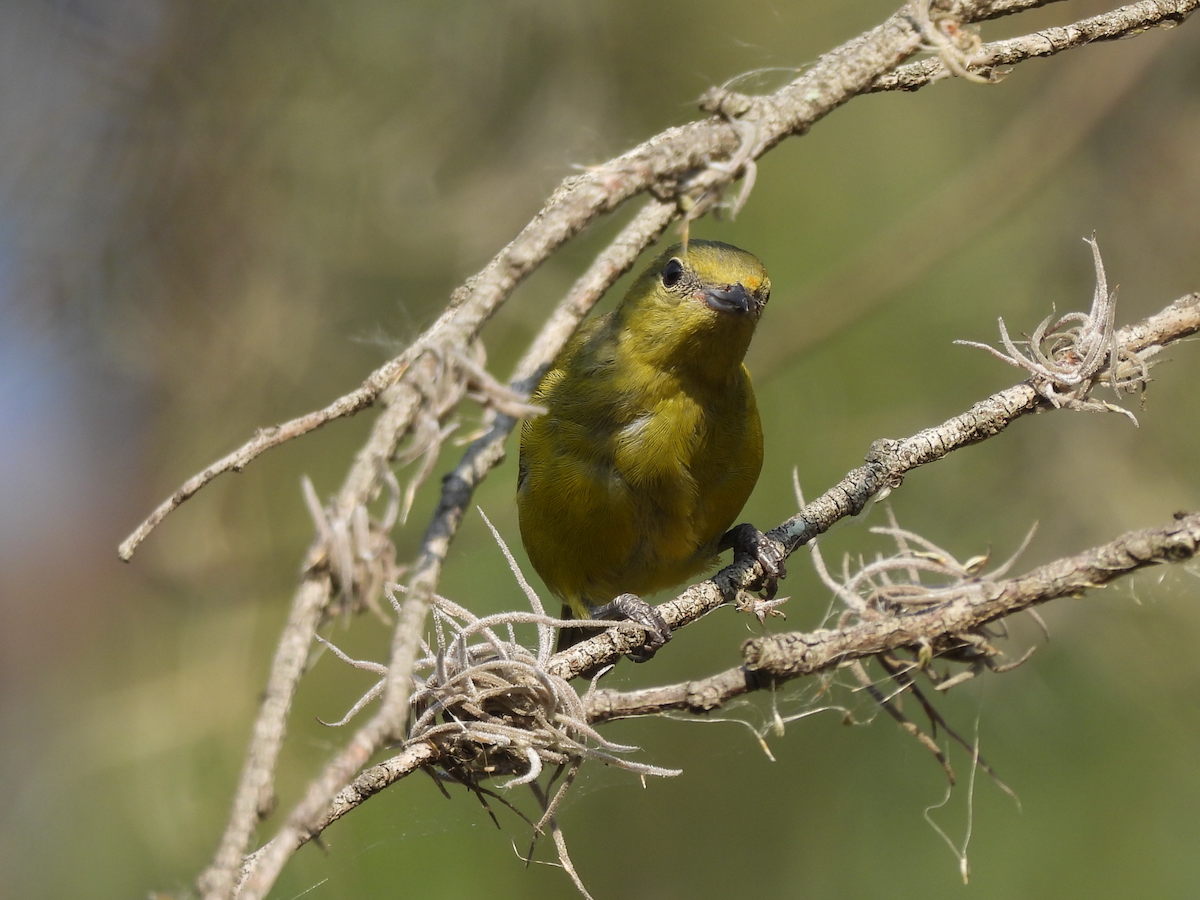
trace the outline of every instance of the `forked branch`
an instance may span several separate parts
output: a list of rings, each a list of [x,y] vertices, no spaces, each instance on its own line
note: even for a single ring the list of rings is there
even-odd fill
[[[422,635],[447,553],[476,486],[501,459],[519,398],[498,390],[496,381],[470,362],[483,326],[523,280],[589,224],[643,193],[651,195],[637,215],[573,288],[521,363],[512,385],[519,395],[528,389],[598,298],[674,220],[694,218],[717,205],[737,179],[752,185],[755,161],[787,137],[803,134],[822,118],[860,93],[914,88],[956,72],[991,78],[995,67],[1184,20],[1200,0],[1142,2],[1069,26],[1064,40],[1047,40],[1044,32],[996,45],[959,38],[957,28],[1044,4],[1044,0],[963,0],[940,12],[928,2],[908,4],[876,28],[825,55],[786,86],[769,95],[750,97],[725,91],[709,94],[704,106],[713,116],[664,132],[619,157],[565,180],[534,219],[486,267],[455,291],[443,315],[405,351],[366,378],[361,388],[319,411],[256,435],[248,444],[191,478],[120,546],[123,559],[173,509],[222,472],[238,470],[276,443],[373,404],[383,406],[338,492],[316,518],[327,526],[313,543],[273,664],[227,827],[212,864],[199,881],[206,898],[231,898],[253,832],[273,802],[274,772],[295,692],[318,628],[339,596],[360,607],[370,605],[372,587],[383,580],[371,566],[394,558],[378,542],[383,533],[366,511],[385,487],[392,462],[407,449],[433,459],[423,436],[443,435],[443,424],[465,396],[478,396],[488,405],[487,434],[475,442],[444,483],[441,498],[409,576],[409,591],[396,623],[379,710],[352,736],[313,782],[239,891],[244,898],[264,897],[297,842],[328,816],[333,802],[383,746],[403,736]],[[1028,383],[999,394],[954,420],[905,441],[878,441],[866,465],[771,533],[791,550],[898,484],[905,471],[1002,430],[1013,419],[1047,404]],[[739,564],[666,605],[668,622],[688,622],[752,584],[759,573]],[[550,665],[563,678],[622,652],[620,631],[587,640]],[[368,546],[332,545],[327,535],[369,535]],[[919,68],[896,68],[929,47],[938,53]]]

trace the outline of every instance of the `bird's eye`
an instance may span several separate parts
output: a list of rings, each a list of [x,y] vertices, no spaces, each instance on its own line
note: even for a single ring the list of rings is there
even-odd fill
[[[676,258],[672,258],[665,266],[662,273],[662,282],[665,287],[670,288],[678,284],[682,277],[684,272],[684,268],[682,262]]]
[[[769,301],[770,297],[770,291],[769,289],[763,294],[762,301],[762,305],[766,305]]]

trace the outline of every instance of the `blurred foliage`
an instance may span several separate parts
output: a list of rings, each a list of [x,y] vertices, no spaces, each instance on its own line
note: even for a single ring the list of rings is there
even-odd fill
[[[451,290],[510,239],[563,177],[690,117],[703,89],[754,70],[738,87],[767,91],[825,50],[879,21],[895,4],[660,2],[320,0],[183,3],[176,0],[14,0],[0,8],[0,249],[3,413],[17,423],[0,444],[0,636],[1,773],[0,868],[10,897],[137,896],[152,888],[183,893],[216,846],[272,647],[312,528],[299,496],[302,473],[331,494],[371,416],[332,425],[217,482],[165,523],[127,568],[116,561],[115,543],[167,492],[260,427],[310,410],[347,390],[436,316]],[[1200,285],[1200,23],[1023,65],[997,87],[944,82],[915,94],[862,97],[761,162],[757,188],[737,222],[701,221],[692,233],[748,247],[768,264],[776,291],[752,359],[767,436],[767,466],[743,518],[768,528],[793,512],[792,469],[814,496],[859,462],[872,439],[910,434],[1017,380],[1016,372],[952,339],[995,340],[997,316],[1026,331],[1051,311],[1086,307],[1093,286],[1084,236],[1096,231],[1127,323]],[[1196,567],[1148,576],[1048,610],[1052,641],[1022,619],[1006,648],[1042,644],[1026,667],[955,690],[941,704],[1022,798],[1021,811],[983,778],[975,785],[971,850],[974,896],[1182,896],[1200,877],[1194,841],[1200,804]],[[774,764],[739,724],[653,721],[618,723],[611,732],[685,774],[664,784],[593,770],[562,817],[578,868],[597,897],[928,897],[959,884],[957,863],[921,814],[945,795],[938,767],[888,720],[850,729],[826,712],[770,738]],[[892,500],[902,523],[964,557],[993,547],[1002,559],[1040,522],[1019,570],[1200,506],[1200,357],[1193,343],[1167,353],[1134,428],[1122,417],[1062,413],[1020,422],[1001,437],[912,475]],[[274,897],[571,896],[560,870],[520,864],[529,829],[501,809],[499,833],[470,795],[449,803],[418,777],[377,798],[297,856]],[[326,655],[303,684],[278,783],[284,808],[340,737],[314,721],[338,717],[368,681]],[[544,314],[621,221],[599,223],[524,285],[484,334],[494,370],[503,377]],[[735,663],[737,642],[756,627],[730,613],[709,617],[647,667],[619,666],[614,683],[652,683],[707,674]],[[452,550],[443,593],[484,613],[523,602],[484,526],[472,515]],[[757,725],[826,701],[871,708],[843,686],[818,700],[809,684],[728,712]],[[816,626],[829,603],[800,553],[791,563],[789,627]],[[516,546],[513,459],[480,490],[477,501]],[[983,28],[990,39],[1104,10],[1104,4],[1068,2]],[[348,653],[381,659],[386,631],[370,616],[332,630]],[[827,537],[827,557],[875,552],[878,513]],[[960,787],[935,818],[958,840],[966,827],[968,761],[959,754]],[[434,481],[396,537],[402,560],[413,552],[434,500]]]

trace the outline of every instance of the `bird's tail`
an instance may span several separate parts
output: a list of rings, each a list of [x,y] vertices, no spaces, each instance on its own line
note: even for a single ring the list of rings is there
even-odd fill
[[[565,627],[560,629],[557,643],[556,652],[561,652],[575,645],[596,632],[594,628],[585,628]],[[564,603],[562,610],[562,618],[567,619],[575,617],[573,611],[569,604]]]

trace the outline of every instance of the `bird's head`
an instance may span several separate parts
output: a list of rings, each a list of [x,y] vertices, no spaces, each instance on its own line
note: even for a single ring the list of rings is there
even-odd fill
[[[682,244],[675,244],[654,260],[630,288],[616,311],[618,326],[626,336],[636,342],[641,353],[675,365],[688,361],[698,363],[715,373],[721,368],[740,364],[770,295],[770,280],[762,263],[754,255],[726,243],[692,240],[685,251]]]

